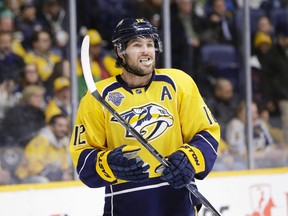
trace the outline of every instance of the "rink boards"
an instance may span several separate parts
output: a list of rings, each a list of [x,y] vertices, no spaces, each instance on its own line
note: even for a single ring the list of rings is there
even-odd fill
[[[288,216],[288,167],[285,168],[248,171],[216,172],[212,173],[203,181],[197,181],[198,189],[223,216],[250,216],[254,215],[273,216]],[[62,215],[75,216],[101,216],[104,202],[103,198],[104,194],[103,188],[99,189],[92,189],[85,186],[80,181],[72,181],[68,182],[59,182],[46,184],[30,185],[0,186],[0,216],[58,216]],[[211,216],[212,214],[203,207],[198,216]]]

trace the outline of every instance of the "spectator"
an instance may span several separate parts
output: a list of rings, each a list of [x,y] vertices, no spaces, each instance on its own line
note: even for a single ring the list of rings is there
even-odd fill
[[[63,60],[61,61],[56,63],[55,65],[52,73],[48,80],[44,83],[46,90],[46,97],[49,101],[53,96],[54,94],[54,81],[59,77],[65,77],[70,80],[70,62],[67,60]]]
[[[12,49],[14,53],[22,57],[24,57],[26,53],[26,52],[21,43],[22,37],[21,39],[21,34],[19,34],[16,32],[14,32],[14,20],[13,16],[10,11],[8,11],[0,13],[0,32],[11,32],[12,36]]]
[[[24,62],[22,58],[12,52],[12,35],[8,32],[0,32],[0,121],[4,116],[5,110],[10,107],[16,104],[18,98],[13,93],[15,86],[15,84],[24,65]]]
[[[287,159],[284,151],[275,144],[273,139],[265,123],[260,119],[257,106],[254,101],[251,105],[252,110],[253,126],[253,139],[251,144],[255,162],[256,168],[262,168],[282,166],[285,165]],[[226,137],[227,143],[229,144],[231,153],[235,155],[242,156],[244,160],[248,153],[245,134],[246,115],[245,102],[240,102],[236,110],[236,116],[231,120],[227,126]]]
[[[52,44],[56,46],[55,47],[59,48],[61,52],[62,52],[66,51],[64,49],[67,43],[69,38],[66,28],[68,25],[68,21],[66,12],[59,0],[43,0],[43,4],[42,7],[39,12],[40,12],[39,18],[43,24],[44,28],[51,32],[55,37],[55,43]]]
[[[252,41],[251,45],[254,45],[256,38],[256,37],[259,33],[263,33],[269,37],[270,37],[272,43],[274,43],[275,38],[273,30],[273,27],[268,16],[260,16],[257,21],[257,27],[255,32],[252,32]],[[252,52],[256,51],[253,49],[256,47],[252,47]]]
[[[98,31],[94,29],[89,29],[86,34],[90,36],[90,48],[91,68],[93,76],[95,81],[98,81],[107,78],[111,76],[117,75],[121,73],[121,69],[115,67],[115,58],[103,47],[104,43],[101,36]],[[83,96],[87,89],[84,78],[81,66],[80,60],[78,60],[77,70],[78,82],[79,92],[79,96],[78,94],[79,100]]]
[[[14,91],[21,93],[26,86],[33,85],[37,85],[41,86],[42,84],[37,68],[38,67],[34,64],[26,64],[24,67],[23,71],[21,72],[20,77],[18,81],[18,85],[16,90]]]
[[[191,76],[195,75],[193,73],[197,68],[197,58],[196,58],[199,54],[199,49],[201,44],[200,37],[203,30],[203,26],[204,22],[203,19],[199,17],[194,13],[193,2],[192,0],[176,0],[176,7],[172,7],[172,11],[171,30],[172,50],[173,55],[172,58],[172,67],[178,68],[185,71]]]
[[[221,127],[221,132],[222,138],[226,138],[225,137],[226,126],[228,123],[234,116],[235,109],[238,102],[237,99],[238,101],[237,95],[235,95],[231,81],[225,78],[218,78],[216,81],[213,92],[212,96],[207,98],[207,104],[210,108],[211,111],[213,115],[217,120],[219,124]]]
[[[1,146],[0,149],[0,186],[2,185],[15,184],[19,182],[17,177],[15,175],[15,171],[17,167],[20,163],[22,159],[23,155],[23,148],[13,145],[13,143],[10,143],[6,146]]]
[[[211,13],[208,14],[207,20],[207,24],[206,28],[205,33],[203,36],[203,40],[207,43],[225,43],[232,44],[236,46],[236,28],[234,14],[230,11],[227,10],[225,1],[223,0],[213,0],[212,5],[212,9]]]
[[[0,83],[0,123],[3,118],[6,111],[8,109],[16,104],[17,104],[19,99],[17,94],[14,94],[15,82],[12,80],[5,80],[4,82]],[[0,127],[1,129],[1,125]],[[0,136],[1,138],[1,134]]]
[[[6,6],[7,10],[10,10],[13,15],[13,17],[15,17],[19,16],[20,12],[20,7],[21,3],[20,2],[22,1],[16,0],[8,0],[10,1],[6,1]]]
[[[0,128],[1,134],[0,141],[1,145],[5,145],[8,143],[13,143],[16,145],[24,147],[27,143],[41,128],[45,126],[45,118],[42,109],[44,101],[43,97],[45,91],[43,87],[34,85],[26,87],[23,91],[22,97],[19,103],[15,106],[10,108],[6,111]]]
[[[1,83],[6,80],[12,80],[15,82],[19,79],[20,73],[24,66],[24,62],[22,58],[14,53],[13,54],[12,47],[12,37],[11,33],[7,32],[1,32],[0,30],[0,83]]]
[[[66,117],[62,115],[56,115],[51,118],[49,123],[46,127],[42,128],[40,132],[28,143],[24,150],[24,156],[22,161],[16,170],[16,174],[19,178],[21,183],[40,183],[52,181],[72,180],[72,173],[71,162],[68,150],[69,137],[68,136],[68,121]]]
[[[257,21],[257,28],[256,33],[262,32],[268,35],[272,36],[273,32],[273,27],[270,20],[268,16],[260,16]]]
[[[13,21],[13,13],[12,15],[11,11],[7,10],[0,13],[0,30],[3,31],[8,31],[12,32],[14,30]]]
[[[24,2],[21,6],[21,12],[20,16],[16,17],[15,20],[15,27],[16,31],[20,31],[23,37],[22,44],[25,49],[28,50],[32,49],[32,45],[31,38],[34,32],[42,30],[42,24],[38,18],[36,16],[36,8],[33,2]]]
[[[47,81],[48,79],[51,75],[53,71],[55,63],[59,62],[62,58],[59,56],[53,53],[52,48],[52,42],[51,35],[48,31],[44,30],[40,30],[42,31],[36,32],[34,33],[32,37],[32,50],[28,52],[24,59],[26,63],[31,63],[37,65],[38,70],[39,74],[40,77],[43,82]]]
[[[275,141],[275,143],[282,146],[284,143],[284,139],[282,131],[282,129],[276,126],[274,126],[269,122],[271,121],[269,111],[267,109],[263,108],[260,112],[260,116],[261,120],[265,123],[270,133]]]
[[[46,122],[49,122],[51,118],[55,115],[61,114],[71,119],[72,108],[71,105],[71,98],[70,81],[65,77],[58,77],[54,82],[54,96],[48,103],[45,110],[45,116]]]
[[[262,64],[263,66],[263,61],[265,61],[265,57],[267,53],[270,49],[272,45],[272,41],[271,37],[263,32],[258,32],[255,37],[253,45],[254,55],[252,55],[250,60],[252,76],[252,91],[253,99],[259,104],[262,109],[264,105],[263,102],[264,98],[263,97],[263,90],[264,92],[263,85],[263,71]]]
[[[288,21],[280,22],[276,27],[275,33],[276,35],[276,44],[272,46],[272,47],[265,57],[265,61],[263,61],[263,71],[264,87],[266,102],[266,107],[269,111],[271,113],[275,112],[277,106],[279,106],[281,117],[284,137],[284,141],[288,146],[288,72],[287,74],[288,68]]]
[[[225,6],[226,4],[227,11],[228,13],[232,13],[238,8],[237,1],[238,0],[224,0]],[[213,9],[213,4],[215,0],[205,0],[205,8],[206,14],[209,14]]]

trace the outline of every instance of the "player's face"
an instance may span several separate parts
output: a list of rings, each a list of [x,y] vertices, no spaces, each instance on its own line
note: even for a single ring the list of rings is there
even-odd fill
[[[137,38],[130,40],[127,44],[127,46],[125,52],[125,56],[124,60],[127,65],[132,69],[132,73],[138,76],[144,76],[152,73],[153,70],[155,66],[155,49],[154,42],[152,38],[148,38],[142,37],[144,38]]]

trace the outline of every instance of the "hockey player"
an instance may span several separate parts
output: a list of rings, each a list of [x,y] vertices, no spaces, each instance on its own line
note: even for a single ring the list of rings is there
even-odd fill
[[[176,69],[155,69],[156,56],[162,51],[162,44],[156,29],[145,19],[126,18],[119,22],[114,32],[113,41],[116,57],[116,66],[122,67],[122,74],[97,82],[96,87],[102,97],[154,147],[161,154],[172,164],[163,170],[157,169],[159,162],[103,107],[89,92],[81,99],[70,144],[70,149],[74,164],[81,180],[88,186],[94,188],[105,186],[106,188],[104,215],[131,216],[194,216],[201,205],[199,201],[186,189],[185,185],[197,179],[202,179],[206,177],[212,168],[217,156],[217,150],[220,134],[220,128],[202,98],[194,81],[185,73]],[[88,201],[93,204],[93,200]]]

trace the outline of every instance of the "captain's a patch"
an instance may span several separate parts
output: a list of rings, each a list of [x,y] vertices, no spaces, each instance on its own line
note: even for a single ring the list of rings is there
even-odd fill
[[[125,98],[123,94],[119,92],[109,92],[108,95],[108,101],[110,101],[116,106],[120,106],[120,103],[121,105],[123,99]]]

